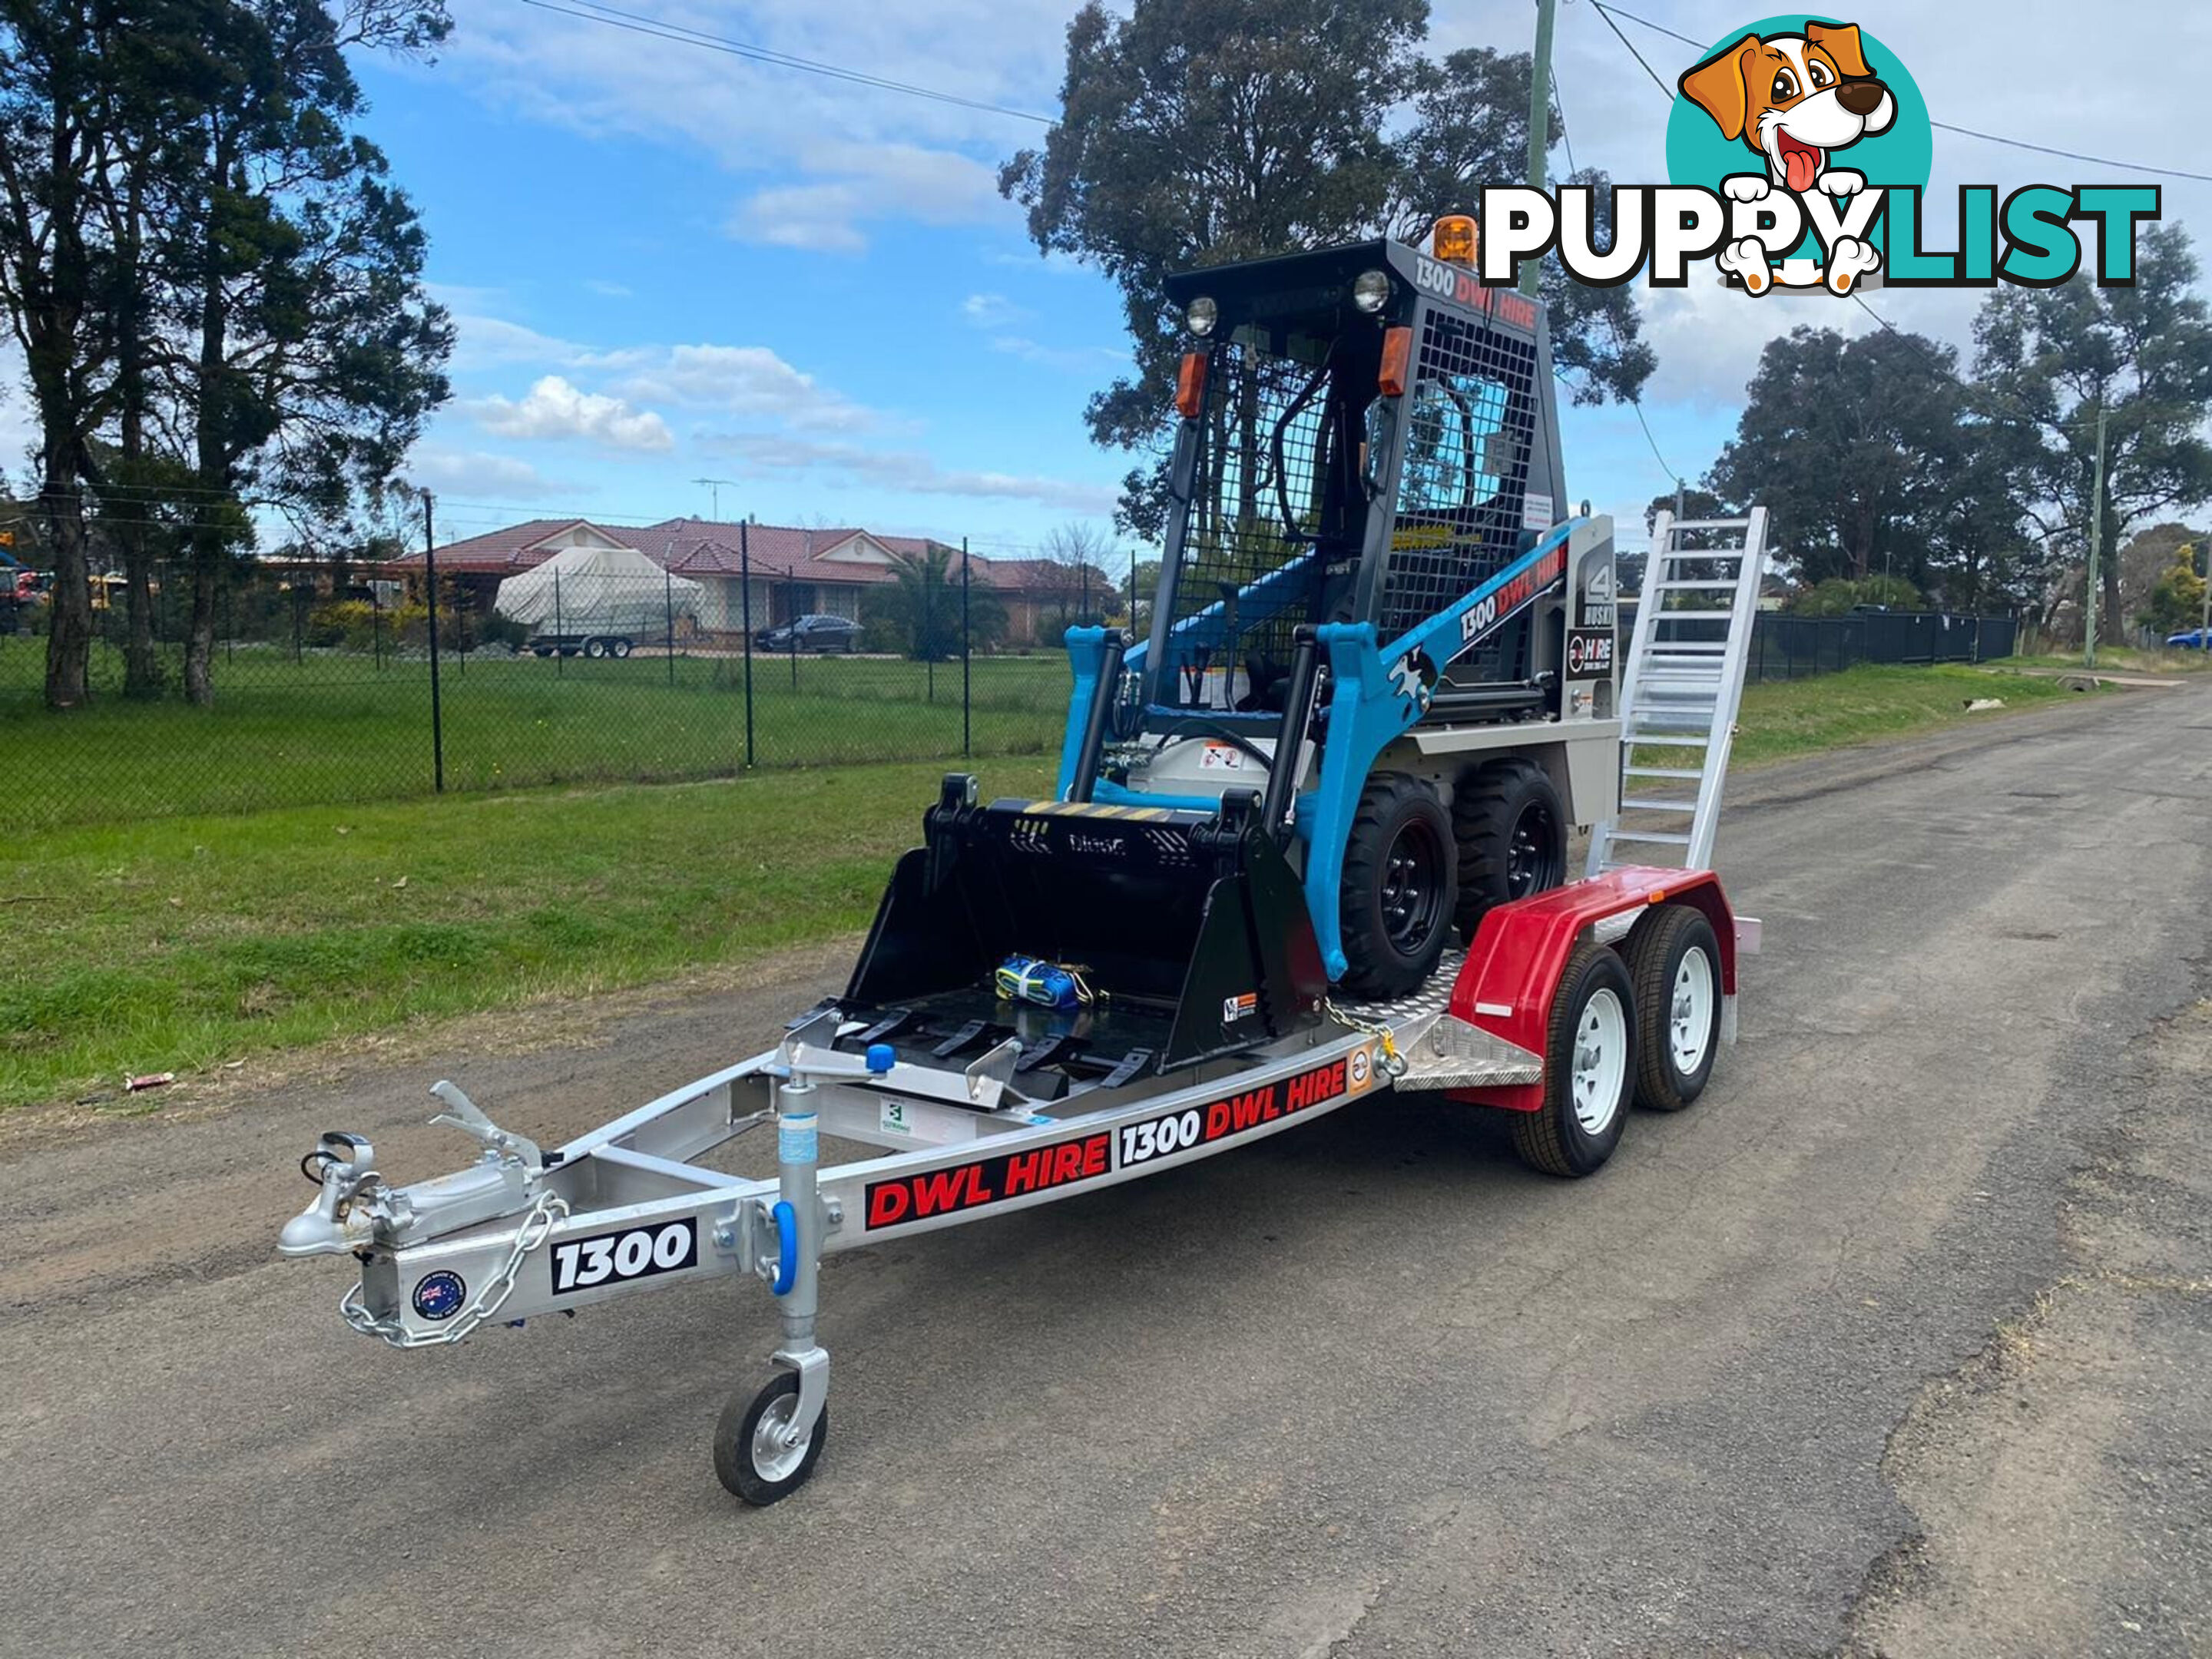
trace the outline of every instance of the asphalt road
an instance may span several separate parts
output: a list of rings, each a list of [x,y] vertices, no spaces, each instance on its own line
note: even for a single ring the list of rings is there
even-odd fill
[[[900,1655],[2201,1654],[2212,1651],[2212,1291],[2205,917],[2212,913],[2212,685],[2100,700],[1896,749],[1766,771],[1735,792],[1719,865],[1768,946],[1747,969],[1741,1042],[1691,1113],[1637,1119],[1610,1168],[1580,1184],[1529,1175],[1479,1113],[1389,1098],[1182,1173],[831,1261],[823,1335],[836,1357],[831,1443],[811,1486],[768,1512],[726,1498],[708,1464],[713,1419],[773,1342],[771,1304],[751,1285],[653,1296],[434,1352],[397,1354],[345,1333],[332,1310],[345,1266],[276,1261],[275,1231],[307,1194],[292,1164],[323,1127],[362,1128],[402,1176],[459,1164],[464,1143],[419,1127],[432,1079],[451,1073],[501,1119],[551,1140],[755,1048],[836,975],[825,954],[785,982],[599,1018],[579,1041],[501,1043],[234,1091],[126,1124],[15,1123],[0,1143],[0,1650],[10,1654]]]

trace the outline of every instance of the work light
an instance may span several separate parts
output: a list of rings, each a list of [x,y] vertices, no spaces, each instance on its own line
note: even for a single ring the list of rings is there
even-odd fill
[[[1217,324],[1218,311],[1216,301],[1209,296],[1199,296],[1191,301],[1186,311],[1186,323],[1191,332],[1200,337],[1209,337]]]
[[[1391,286],[1387,273],[1379,269],[1365,270],[1356,278],[1352,289],[1353,302],[1361,312],[1370,314],[1379,313],[1389,301]]]

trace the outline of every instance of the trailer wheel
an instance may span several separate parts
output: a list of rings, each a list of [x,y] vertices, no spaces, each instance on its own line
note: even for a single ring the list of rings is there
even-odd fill
[[[1347,841],[1340,891],[1341,938],[1348,964],[1343,985],[1354,996],[1382,1000],[1405,995],[1425,982],[1434,970],[1448,939],[1456,881],[1449,819],[1431,787],[1407,774],[1382,771],[1369,778]]]
[[[586,641],[583,649],[586,656],[592,659],[604,658],[608,653],[608,644],[604,639],[594,637]]]
[[[632,641],[628,637],[617,637],[610,642],[611,655],[617,659],[624,659],[630,655],[633,648]]]
[[[533,654],[539,659],[548,659],[554,655],[554,648],[547,646],[531,647]]]
[[[1718,1045],[1721,999],[1718,943],[1708,918],[1688,904],[1660,905],[1636,927],[1625,948],[1638,1012],[1637,1103],[1656,1110],[1679,1111],[1696,1100],[1710,1079]]]
[[[1555,993],[1545,1055],[1544,1104],[1535,1112],[1515,1113],[1514,1133],[1516,1150],[1525,1163],[1546,1173],[1574,1178],[1593,1173],[1608,1159],[1620,1140],[1636,1074],[1636,1001],[1629,972],[1614,951],[1585,939],[1570,957]]]
[[[1528,759],[1510,757],[1483,766],[1462,779],[1455,794],[1453,817],[1458,858],[1459,895],[1455,918],[1464,940],[1471,943],[1482,917],[1492,906],[1561,885],[1566,874],[1565,816],[1558,792],[1543,769]]]
[[[799,1382],[797,1372],[779,1368],[753,1395],[733,1394],[719,1419],[713,1443],[715,1472],[726,1490],[754,1506],[765,1508],[802,1486],[810,1477],[827,1441],[828,1408],[826,1404],[808,1437],[797,1447],[785,1447],[779,1434],[790,1423],[798,1406]]]

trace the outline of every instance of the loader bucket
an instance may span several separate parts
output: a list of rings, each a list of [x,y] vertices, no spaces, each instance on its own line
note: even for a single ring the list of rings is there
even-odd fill
[[[1252,1048],[1317,1022],[1328,981],[1299,883],[1278,846],[1261,830],[1256,793],[1226,798],[1218,814],[1057,801],[974,803],[974,781],[956,775],[925,820],[925,846],[905,854],[896,868],[843,1000],[849,1012],[917,1009],[1018,1033],[1024,1024],[994,988],[994,971],[1012,955],[1035,957],[1077,968],[1098,1000],[1079,1021],[1064,1022],[1108,1058],[1143,1050],[1157,1072]]]

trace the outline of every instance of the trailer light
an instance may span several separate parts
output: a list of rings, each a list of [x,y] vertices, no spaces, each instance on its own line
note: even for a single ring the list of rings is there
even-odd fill
[[[1218,321],[1218,311],[1217,302],[1209,296],[1199,296],[1191,301],[1186,311],[1185,322],[1193,334],[1202,338],[1211,335]]]
[[[1382,396],[1395,398],[1401,396],[1406,389],[1412,354],[1412,331],[1410,327],[1398,326],[1385,331],[1378,384]]]
[[[1476,222],[1469,215],[1445,215],[1437,220],[1432,234],[1432,255],[1439,261],[1472,267],[1476,261],[1479,238]]]
[[[1390,295],[1391,285],[1387,273],[1380,270],[1370,270],[1358,275],[1352,286],[1352,295],[1357,309],[1370,314],[1379,313],[1385,306]]]
[[[1177,412],[1185,419],[1197,419],[1202,410],[1205,387],[1206,357],[1205,352],[1193,351],[1184,355],[1178,372],[1175,403]]]

